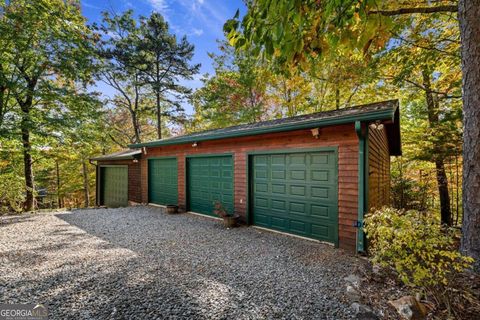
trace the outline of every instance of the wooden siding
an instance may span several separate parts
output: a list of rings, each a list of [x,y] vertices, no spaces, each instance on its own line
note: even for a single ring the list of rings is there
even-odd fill
[[[110,160],[106,161],[98,161],[98,165],[128,165],[128,201],[139,203],[143,202],[142,201],[142,185],[140,180],[141,178],[141,165],[140,161],[136,163],[133,162],[133,160]],[[98,182],[99,177],[97,177]]]
[[[188,144],[154,147],[148,147],[146,152],[140,161],[141,165],[141,174],[142,202],[148,202],[147,162],[149,157],[176,156],[178,160],[178,198],[180,208],[184,210],[186,206],[185,189],[185,157],[188,155],[229,153],[233,155],[234,165],[234,203],[235,211],[242,217],[243,221],[247,221],[247,157],[248,152],[328,147],[338,147],[338,168],[339,192],[338,196],[339,208],[338,212],[339,220],[339,246],[354,252],[356,232],[353,224],[357,219],[358,209],[358,141],[353,124],[321,128],[319,139],[313,138],[310,130],[302,130],[287,132],[275,133],[244,137],[199,142],[197,147]]]
[[[380,130],[374,129],[370,129],[368,139],[368,172],[369,176],[368,183],[368,210],[381,207],[390,204],[390,159],[387,136],[385,129]]]

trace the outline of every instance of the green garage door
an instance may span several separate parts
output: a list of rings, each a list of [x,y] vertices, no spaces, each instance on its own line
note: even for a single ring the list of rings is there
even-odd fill
[[[108,207],[119,207],[128,205],[128,168],[125,166],[110,166],[106,167],[101,167],[101,177],[102,199],[102,204]]]
[[[255,155],[252,160],[252,199],[253,223],[258,226],[312,238],[337,244],[338,232],[337,167],[336,152],[330,152],[315,152]]]
[[[162,205],[178,205],[178,179],[177,158],[167,158],[163,159],[148,159],[148,184],[149,202]]]
[[[212,156],[210,157],[195,157],[187,159],[187,172],[188,178],[187,182],[188,194],[188,202],[189,210],[195,212],[209,215],[213,215],[214,205],[215,201],[220,201],[229,212],[233,212],[233,162],[231,156]]]

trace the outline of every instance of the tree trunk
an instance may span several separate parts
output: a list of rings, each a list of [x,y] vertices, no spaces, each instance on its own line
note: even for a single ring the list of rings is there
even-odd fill
[[[156,102],[157,120],[157,136],[159,140],[162,139],[162,134],[161,129],[162,131],[161,116],[161,109],[160,96],[159,92],[156,92]]]
[[[157,55],[156,60],[156,70],[155,68],[156,74],[156,79],[155,77],[156,82],[154,88],[154,89],[156,96],[156,100],[157,120],[157,135],[159,140],[162,139],[162,131],[161,133],[162,126],[161,119],[161,115],[160,84],[161,79],[160,72],[160,59],[159,55]]]
[[[440,159],[435,160],[436,169],[436,173],[437,183],[439,191],[441,218],[441,223],[450,226],[452,225],[452,217],[450,203],[450,197],[448,185],[448,181],[445,169],[444,161]]]
[[[132,123],[134,129],[135,139],[135,143],[141,143],[140,128],[140,127],[137,116],[136,111],[130,110]]]
[[[456,193],[455,197],[456,205],[455,226],[458,226],[459,210],[459,172],[458,155],[456,150],[455,159],[456,173],[456,177],[455,182],[456,180]]]
[[[451,216],[450,199],[448,184],[443,157],[443,153],[441,151],[441,147],[435,140],[433,148],[433,158],[436,168],[436,175],[439,194],[441,214],[441,223],[451,226],[452,222]],[[425,90],[429,125],[431,129],[435,130],[439,122],[438,105],[434,99],[431,87],[430,73],[425,67],[422,71],[423,79],[423,83]]]
[[[89,187],[88,170],[85,160],[82,160],[82,165],[84,190],[85,206],[87,209],[90,205],[90,191]]]
[[[59,161],[57,160],[55,161],[56,165],[56,178],[57,198],[57,202],[58,208],[62,208],[63,206],[63,205],[60,193],[60,178]]]
[[[338,84],[336,84],[335,95],[335,102],[336,110],[339,110],[340,108],[340,90]]]
[[[463,91],[463,120],[464,124],[463,137],[463,216],[461,250],[466,254],[476,259],[475,266],[475,271],[480,272],[480,70],[478,66],[480,59],[480,21],[478,17],[480,16],[480,0],[459,0],[459,16],[461,40],[462,46],[461,51],[462,55]]]
[[[21,132],[23,149],[24,165],[24,172],[26,191],[26,197],[24,207],[25,211],[34,211],[34,179],[32,165],[31,145],[30,138],[30,107],[23,104],[22,109]]]
[[[2,125],[3,123],[6,106],[7,101],[6,103],[5,94],[6,88],[2,86],[1,88],[0,86],[0,135],[1,133]]]
[[[139,83],[138,76],[139,78],[138,72],[135,76],[135,97],[133,107],[130,103],[130,108],[132,122],[134,130],[135,136],[135,143],[141,143],[141,130],[139,121],[138,117],[139,103],[140,96],[139,89]]]

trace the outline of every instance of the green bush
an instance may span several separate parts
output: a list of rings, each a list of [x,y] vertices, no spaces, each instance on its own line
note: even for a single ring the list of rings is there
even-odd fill
[[[0,214],[13,213],[18,213],[22,211],[23,207],[23,203],[25,199],[25,193],[24,180],[13,172],[6,173],[0,174]]]
[[[394,269],[403,283],[410,286],[427,287],[439,285],[448,285],[450,276],[455,272],[461,272],[472,265],[473,259],[462,255],[458,251],[455,244],[455,230],[441,226],[439,221],[430,214],[426,214],[413,210],[406,211],[385,207],[367,215],[365,222],[365,229],[373,262],[385,267],[390,267]]]

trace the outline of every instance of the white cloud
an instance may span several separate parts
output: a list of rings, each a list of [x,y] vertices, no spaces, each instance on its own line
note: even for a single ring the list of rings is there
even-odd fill
[[[154,10],[164,14],[167,12],[169,7],[166,0],[147,0],[149,4],[153,7]]]
[[[89,3],[85,1],[82,1],[81,4],[82,6],[87,8],[99,10],[103,8],[100,8],[100,7]]]
[[[198,36],[203,35],[207,27],[209,33],[214,33],[218,38],[223,38],[223,25],[225,21],[232,17],[226,7],[220,3],[213,4],[208,1],[202,0],[176,0],[175,3],[169,0],[144,0],[151,6],[153,10],[161,13],[172,29],[176,33]],[[204,29],[197,28],[199,22]],[[177,19],[180,14],[183,15],[181,20]],[[180,11],[177,5],[181,6]]]
[[[201,29],[193,28],[192,33],[193,35],[200,36],[204,33],[203,29]]]
[[[227,19],[231,18],[230,14],[225,6],[220,3],[213,4],[207,1],[201,0],[197,0],[193,1],[189,0],[178,0],[178,3],[188,10],[191,17],[207,26],[210,32],[215,33],[219,37],[223,37],[223,24]]]

